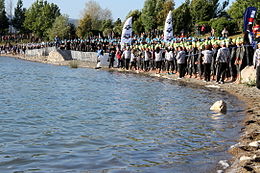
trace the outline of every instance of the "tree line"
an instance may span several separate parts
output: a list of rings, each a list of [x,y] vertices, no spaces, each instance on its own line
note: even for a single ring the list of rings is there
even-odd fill
[[[67,15],[62,15],[58,6],[54,3],[50,3],[46,0],[37,0],[27,9],[23,7],[23,0],[18,0],[18,1],[14,11],[14,15],[12,19],[9,19],[6,14],[5,5],[5,0],[0,0],[0,36],[8,34],[9,26],[14,27],[18,33],[22,34],[27,33],[31,33],[39,38],[43,38],[46,40],[52,40],[56,35],[62,39],[69,38],[85,38],[89,36],[98,35],[115,37],[116,36],[120,36],[122,29],[123,21],[120,19],[113,21],[112,14],[109,9],[103,9],[96,1],[92,0],[87,1],[77,26],[69,23],[69,19]],[[198,26],[204,26],[209,30],[213,27],[218,37],[225,26],[231,34],[242,31],[243,19],[243,14],[246,8],[250,6],[257,7],[260,11],[260,1],[252,0],[236,0],[227,8],[229,4],[229,0],[225,0],[221,4],[219,0],[187,0],[176,9],[174,0],[145,0],[143,8],[140,10],[135,10],[129,11],[127,17],[133,17],[133,32],[138,35],[145,32],[151,32],[157,30],[163,30],[165,18],[171,9],[173,12],[174,33],[178,35],[182,33],[193,35]]]

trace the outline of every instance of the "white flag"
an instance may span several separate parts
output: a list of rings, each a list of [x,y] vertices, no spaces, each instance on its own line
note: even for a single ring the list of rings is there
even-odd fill
[[[125,44],[126,43],[131,44],[132,38],[132,17],[131,17],[127,19],[123,27],[121,39],[121,44]]]
[[[170,42],[172,40],[173,36],[173,25],[172,16],[172,12],[171,10],[168,14],[168,15],[165,22],[164,33],[164,41],[166,42]]]

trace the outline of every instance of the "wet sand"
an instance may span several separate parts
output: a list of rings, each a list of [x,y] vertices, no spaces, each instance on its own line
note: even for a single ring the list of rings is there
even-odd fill
[[[242,126],[239,139],[237,144],[230,147],[229,152],[233,155],[233,159],[228,162],[230,166],[223,172],[232,173],[244,173],[253,172],[257,173],[260,172],[260,107],[260,90],[255,87],[249,87],[243,84],[226,83],[221,85],[215,84],[215,82],[205,82],[201,80],[190,78],[186,78],[178,80],[176,74],[173,75],[163,74],[158,75],[153,72],[145,72],[127,71],[115,68],[111,69],[105,68],[101,68],[102,70],[123,72],[132,73],[137,73],[141,75],[146,75],[148,76],[161,78],[169,80],[173,80],[186,86],[196,87],[200,87],[206,88],[220,92],[225,92],[236,96],[239,100],[243,101],[245,109],[245,117]],[[36,62],[45,63],[56,65],[62,65],[69,66],[72,61],[53,62],[47,61],[47,57],[27,57],[23,55],[2,55],[16,58],[24,60]],[[76,61],[77,67],[82,68],[95,68],[97,63],[90,62]],[[221,169],[220,164],[217,169]]]

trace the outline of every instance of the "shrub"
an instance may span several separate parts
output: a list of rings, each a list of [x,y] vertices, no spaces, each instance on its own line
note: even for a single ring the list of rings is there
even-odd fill
[[[221,34],[222,30],[226,27],[227,31],[228,29],[229,35],[231,35],[237,32],[238,29],[237,24],[235,21],[232,21],[224,17],[220,17],[222,18],[214,19],[213,19],[210,21],[211,27],[215,29],[215,35],[217,36],[221,36]]]
[[[255,87],[256,85],[256,79],[252,79],[250,78],[248,82],[244,84],[246,84],[246,86],[251,87]]]
[[[211,30],[210,24],[209,23],[211,22],[207,21],[202,21],[198,22],[194,25],[196,26],[200,26],[204,25],[206,29],[206,33],[210,32]]]

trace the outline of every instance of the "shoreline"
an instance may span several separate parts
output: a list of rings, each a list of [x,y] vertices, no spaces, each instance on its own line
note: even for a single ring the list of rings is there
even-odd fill
[[[120,72],[126,72],[140,75],[146,75],[152,77],[156,77],[169,80],[176,81],[184,86],[201,87],[209,89],[216,91],[225,92],[235,96],[244,103],[245,103],[244,108],[245,116],[243,122],[241,126],[243,127],[239,133],[241,134],[238,139],[238,143],[231,147],[228,151],[233,157],[230,161],[232,165],[225,170],[225,172],[232,173],[260,172],[260,107],[260,91],[255,87],[249,87],[243,84],[226,83],[221,85],[215,84],[215,82],[208,82],[206,83],[201,80],[196,79],[192,78],[186,78],[179,80],[175,80],[177,79],[176,75],[171,75],[163,74],[157,75],[153,72],[142,72],[138,73],[134,71],[127,71],[115,68],[111,69],[105,67],[100,69],[102,70]],[[47,61],[47,57],[33,57],[21,55],[9,55],[11,54],[4,55],[0,54],[0,58],[2,56],[11,57],[23,60],[35,62],[55,65],[62,66],[69,66],[71,61],[63,61],[57,62]],[[91,62],[81,61],[76,61],[79,68],[95,68],[96,64]]]

